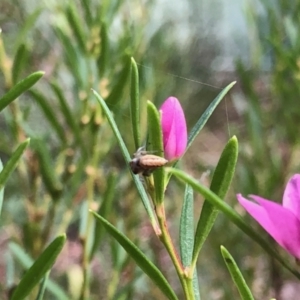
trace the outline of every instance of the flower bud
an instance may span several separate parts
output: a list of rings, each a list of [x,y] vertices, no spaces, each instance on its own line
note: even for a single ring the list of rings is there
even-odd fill
[[[185,118],[184,113],[180,104],[177,98],[173,97],[168,97],[162,105],[160,109],[161,115],[161,125],[162,129],[165,158],[171,161],[180,158],[184,153],[186,149],[187,143],[187,130]]]

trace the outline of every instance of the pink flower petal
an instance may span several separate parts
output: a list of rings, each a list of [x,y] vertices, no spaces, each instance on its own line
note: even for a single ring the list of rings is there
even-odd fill
[[[283,206],[293,212],[300,221],[300,174],[294,174],[288,182],[283,196]]]
[[[240,194],[239,195],[238,193],[237,198],[239,202],[244,208],[261,226],[278,242],[281,238],[273,224],[270,219],[268,214],[264,208],[256,203],[248,200],[245,198]]]
[[[288,209],[276,203],[262,198],[258,196],[251,195],[251,198],[259,204],[257,204],[252,202],[246,199],[239,194],[237,198],[240,203],[255,220],[276,240],[276,242],[292,255],[297,258],[300,258],[300,222],[296,216]]]

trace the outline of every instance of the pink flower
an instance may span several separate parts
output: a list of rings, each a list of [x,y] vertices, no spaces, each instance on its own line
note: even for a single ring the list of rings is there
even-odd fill
[[[256,203],[250,201],[246,199],[240,194],[237,195],[238,201],[255,220],[272,236],[279,245],[296,258],[300,260],[300,174],[295,174],[288,182],[283,197],[282,205],[255,195],[248,196],[253,199]]]
[[[177,98],[173,97],[168,97],[162,105],[160,109],[161,115],[161,122],[163,137],[164,150],[166,159],[171,160],[177,159],[184,154],[187,144],[187,130],[185,118],[184,113],[180,104]]]

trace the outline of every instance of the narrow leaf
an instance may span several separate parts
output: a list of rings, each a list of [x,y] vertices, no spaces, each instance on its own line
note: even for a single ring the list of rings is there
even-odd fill
[[[19,82],[10,89],[4,96],[0,98],[0,111],[1,111],[14,100],[20,95],[34,85],[44,74],[44,72],[40,71],[33,73],[27,77],[23,80]]]
[[[111,113],[106,103],[102,98],[97,92],[93,90],[93,94],[94,93],[102,108],[108,120],[117,140],[122,152],[124,158],[129,167],[129,164],[131,158],[123,139]],[[143,204],[150,219],[150,221],[155,231],[159,228],[152,206],[148,198],[148,196],[138,176],[135,175],[131,172],[132,177],[135,185],[142,200]]]
[[[26,253],[25,252],[23,248],[22,248],[17,244],[13,242],[9,242],[9,248],[10,250],[25,269],[29,269],[30,267],[33,263],[33,259]],[[46,284],[47,290],[55,296],[55,299],[65,300],[69,300],[69,298],[65,293],[63,289],[50,279],[46,281]]]
[[[210,189],[217,195],[222,199],[225,197],[228,190],[230,186],[234,173],[238,155],[238,143],[235,136],[229,140],[222,153],[214,173],[213,176]],[[197,226],[195,237],[195,243],[193,253],[193,257],[192,268],[195,268],[197,259],[200,251],[217,217],[218,211],[214,205],[207,201],[205,201],[202,208],[200,217]]]
[[[144,272],[144,273],[148,275],[161,291],[166,295],[168,299],[178,299],[171,287],[166,279],[160,271],[146,256],[142,251],[123,234],[119,231],[111,224],[106,220],[99,215],[94,212],[92,212],[95,217],[97,221],[101,222],[111,236],[113,236],[132,258],[137,264]]]
[[[50,153],[45,144],[43,141],[35,139],[34,141],[33,139],[32,145],[37,154],[39,162],[39,165],[44,184],[54,200],[58,199],[63,189],[63,186],[55,172],[54,164],[51,158],[51,157]]]
[[[131,120],[132,124],[133,136],[135,144],[136,149],[137,149],[141,146],[140,137],[140,114],[139,87],[139,78],[138,69],[135,61],[134,58],[131,58]]]
[[[218,209],[224,213],[226,217],[256,242],[268,253],[277,260],[287,269],[298,278],[300,279],[300,273],[295,270],[289,265],[284,260],[266,240],[257,232],[249,226],[239,214],[220,198],[208,188],[202,185],[196,180],[190,176],[183,172],[177,169],[170,168],[166,170],[174,175],[186,184],[189,184],[196,191],[205,197],[206,200],[208,201]]]
[[[221,246],[221,252],[224,260],[232,278],[238,290],[242,300],[254,300],[254,298],[247,284],[244,279],[242,274],[237,265],[234,259],[228,251],[224,246]]]
[[[18,33],[14,40],[15,42],[15,46],[14,44],[15,49],[18,48],[21,43],[25,43],[25,41],[28,37],[29,35],[29,31],[33,30],[33,28],[37,20],[41,13],[44,9],[40,7],[37,7],[30,15],[26,15],[24,22],[22,22],[22,26],[21,26],[20,30],[17,31]]]
[[[46,284],[49,277],[50,271],[48,271],[42,280],[39,288],[38,294],[36,298],[36,300],[43,300],[45,291],[46,289]]]
[[[181,261],[182,261],[184,267],[190,266],[192,260],[192,256],[194,244],[194,200],[193,189],[188,185],[186,185],[183,204],[181,213],[180,224],[180,232],[179,236],[180,248]],[[193,276],[193,283],[194,295],[196,300],[200,300],[200,295],[198,279],[197,271],[195,268]]]
[[[67,143],[66,142],[66,139],[65,132],[62,127],[60,123],[58,121],[57,114],[50,105],[44,95],[36,90],[31,90],[30,93],[40,107],[49,123],[52,127],[63,144]]]
[[[194,246],[194,209],[193,204],[194,200],[193,193],[193,189],[188,185],[186,185],[183,204],[181,213],[180,224],[180,232],[179,236],[180,242],[180,249],[181,259],[184,267],[190,266],[192,259],[192,255],[193,251],[192,250]]]
[[[0,186],[0,216],[1,214],[3,202],[4,191],[4,187],[1,188]],[[3,165],[1,159],[0,160],[0,175],[1,177],[1,173],[3,169]]]
[[[66,239],[66,235],[61,235],[56,238],[43,252],[34,263],[28,270],[23,277],[15,290],[12,297],[12,300],[19,300],[24,299],[41,280],[54,263],[57,257],[62,249]]]
[[[17,259],[24,268],[25,269],[29,269],[32,264],[33,264],[33,260],[25,251],[20,245],[14,242],[9,242],[9,249]]]
[[[152,102],[148,101],[147,104],[148,126],[148,139],[147,143],[149,150],[155,151],[155,154],[158,156],[164,157],[164,153],[162,133],[160,118],[160,114],[155,106]],[[165,183],[165,175],[164,168],[159,168],[154,171],[153,175],[154,179],[155,197],[156,198],[152,200],[157,204],[162,203],[164,199]]]
[[[25,44],[21,44],[18,49],[13,62],[12,70],[12,74],[13,84],[16,84],[19,78],[19,76],[23,68],[27,61],[28,56],[28,52],[26,48]]]
[[[61,110],[65,118],[66,122],[73,132],[76,140],[79,145],[84,145],[81,138],[81,132],[79,127],[79,123],[76,120],[76,116],[74,115],[73,114],[61,89],[56,82],[51,82],[51,87],[53,90],[58,99],[60,104]]]
[[[208,107],[205,111],[192,129],[189,134],[188,141],[187,149],[186,150],[189,148],[196,137],[202,129],[210,117],[217,106],[236,82],[233,82],[230,84],[222,90],[219,94]]]
[[[109,109],[114,110],[117,108],[117,105],[120,101],[122,97],[124,89],[126,85],[130,72],[130,66],[131,62],[130,58],[126,55],[123,64],[124,66],[120,73],[118,78],[110,93],[106,99],[106,103]]]
[[[16,268],[14,259],[12,255],[9,251],[5,251],[3,255],[3,258],[6,264],[5,268],[6,286],[7,287],[13,287],[15,284],[16,272]]]
[[[53,280],[49,279],[46,282],[46,288],[48,292],[55,296],[54,300],[55,299],[64,300],[68,300],[70,299],[68,295],[66,294],[67,292],[55,282]]]
[[[102,22],[101,25],[100,40],[101,38],[101,51],[99,56],[97,60],[98,72],[99,70],[100,77],[104,77],[105,75],[106,70],[108,61],[109,53],[109,41],[107,29],[107,24],[104,22]]]
[[[0,174],[0,190],[3,188],[10,175],[14,170],[17,166],[22,155],[29,144],[30,140],[31,139],[27,139],[22,143],[21,143],[13,153],[9,160],[8,161],[5,165],[3,169]]]
[[[73,32],[79,47],[84,54],[86,50],[86,47],[85,42],[86,40],[85,35],[82,29],[83,27],[83,22],[81,22],[81,21],[78,14],[78,10],[73,7],[73,5],[68,5],[67,9],[66,10],[66,14],[70,27],[71,28]]]
[[[99,5],[98,14],[100,19],[101,19],[105,18],[108,22],[110,25],[113,21],[113,20],[118,13],[119,10],[123,1],[121,0],[116,0],[112,1],[103,1],[103,5]]]
[[[115,194],[117,179],[117,178],[116,174],[110,174],[110,175],[107,181],[107,186],[101,202],[101,205],[97,213],[103,217],[106,218],[109,213],[110,213],[112,204]],[[94,240],[91,252],[90,259],[92,259],[99,247],[103,234],[104,227],[103,227],[101,223],[97,222],[95,225],[94,236]]]
[[[65,60],[66,64],[71,72],[73,76],[75,81],[77,82],[77,86],[81,86],[85,85],[83,84],[84,80],[83,80],[80,68],[78,66],[80,63],[80,56],[77,50],[77,49],[76,45],[73,45],[72,40],[67,35],[64,31],[64,27],[61,28],[57,26],[55,27],[54,28],[55,32],[61,43],[63,47],[65,56]]]
[[[200,292],[198,278],[197,269],[194,270],[193,279],[193,288],[195,300],[200,300]]]
[[[91,4],[89,0],[82,0],[80,1],[83,8],[85,20],[90,28],[94,27],[93,26],[94,20],[92,12],[93,9]]]
[[[28,146],[31,139],[27,139],[16,148],[18,149],[15,150],[10,158],[4,167],[4,169],[1,160],[0,161],[0,172],[1,170],[0,177],[0,213],[1,215],[2,205],[3,204],[4,188],[5,184],[11,174],[17,166],[21,157]]]

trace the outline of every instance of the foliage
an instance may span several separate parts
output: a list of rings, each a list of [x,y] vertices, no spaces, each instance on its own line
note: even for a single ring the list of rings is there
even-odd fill
[[[237,290],[225,287],[221,294],[229,299],[240,294],[243,299],[252,299],[251,286],[245,283],[255,278],[241,262],[244,256],[260,253],[250,240],[250,246],[236,245],[235,241],[247,235],[298,279],[300,273],[236,212],[229,189],[233,181],[234,190],[259,194],[276,199],[287,175],[297,171],[299,163],[292,159],[298,151],[299,136],[294,128],[300,113],[295,107],[298,90],[298,40],[296,7],[279,0],[273,6],[262,0],[265,15],[258,15],[253,8],[248,10],[256,27],[261,56],[255,60],[249,71],[242,61],[237,62],[238,81],[245,96],[248,100],[246,110],[241,112],[233,106],[246,123],[242,131],[236,131],[239,138],[240,159],[237,165],[238,140],[233,136],[216,155],[216,163],[213,167],[199,161],[199,134],[211,118],[213,113],[235,84],[227,80],[223,88],[202,89],[202,84],[189,89],[186,82],[168,74],[178,74],[194,65],[194,76],[199,76],[199,81],[212,82],[211,74],[199,73],[201,69],[209,70],[205,58],[218,53],[219,48],[212,37],[203,48],[200,65],[195,64],[197,47],[206,36],[197,37],[199,32],[195,26],[184,50],[172,32],[173,23],[169,21],[155,27],[151,17],[155,7],[155,1],[146,1],[144,6],[138,1],[68,1],[52,1],[30,7],[23,1],[2,1],[0,9],[18,17],[2,16],[0,42],[0,170],[0,202],[1,218],[0,239],[7,241],[2,245],[6,277],[1,281],[0,298],[23,299],[143,299],[207,299],[209,289],[214,290],[214,280],[224,281],[222,276],[227,279],[226,265],[233,279],[227,286],[236,286]],[[134,175],[129,168],[132,153],[142,145],[159,156],[163,156],[163,144],[159,103],[172,94],[182,100],[189,128],[188,144],[184,156],[164,168],[156,169],[150,177]],[[270,92],[266,101],[256,89],[257,77],[263,67],[257,61],[263,62],[269,52],[273,55],[268,66]],[[196,179],[202,168],[213,168],[209,189]],[[215,252],[219,260],[217,276],[210,256]],[[190,20],[197,18],[200,6],[194,4]],[[201,194],[205,200],[200,213],[197,194]],[[269,33],[267,41],[263,32],[267,28]],[[241,230],[235,231],[229,224],[234,224]],[[192,155],[193,147],[197,148],[197,156]],[[248,253],[249,248],[256,250]]]

